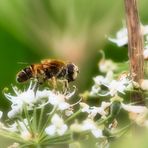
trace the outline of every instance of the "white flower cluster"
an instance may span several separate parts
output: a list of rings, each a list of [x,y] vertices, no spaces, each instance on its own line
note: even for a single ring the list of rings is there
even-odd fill
[[[116,38],[109,38],[111,37],[107,38],[112,42],[116,44],[120,47],[128,44],[128,35],[127,28],[124,27],[118,31],[116,35]],[[148,36],[148,25],[143,26],[142,24],[141,26],[142,34],[146,36],[146,42],[148,41],[147,38],[148,40],[147,34]]]
[[[116,44],[117,44],[118,47],[121,47],[128,44],[128,36],[127,27],[126,29],[125,27],[121,29],[117,32],[116,37],[117,38],[113,38],[109,37],[108,39],[112,42]],[[145,41],[145,45],[143,55],[145,60],[148,60],[148,25],[143,26],[142,24],[141,26],[142,34],[145,36],[144,41]]]
[[[105,110],[112,104],[107,102],[102,102],[101,107],[90,107],[85,103],[81,103],[81,100],[73,104],[69,103],[70,98],[72,98],[75,93],[75,87],[72,92],[68,92],[63,93],[55,90],[50,90],[45,87],[42,91],[38,88],[36,91],[36,85],[31,82],[28,88],[23,91],[19,90],[18,88],[13,86],[13,89],[15,94],[11,95],[10,93],[5,93],[6,98],[12,103],[11,109],[8,113],[8,117],[11,122],[8,122],[5,126],[2,122],[0,125],[0,131],[1,135],[9,135],[13,140],[19,140],[14,142],[19,142],[21,139],[21,142],[16,144],[26,143],[29,145],[36,143],[38,141],[44,143],[50,144],[50,143],[54,144],[53,139],[55,136],[55,143],[63,143],[63,139],[65,138],[65,141],[69,140],[73,137],[70,135],[74,132],[78,132],[80,133],[87,132],[91,133],[96,138],[100,138],[104,137],[103,134],[103,128],[99,126],[94,120],[94,118],[98,113],[102,117],[106,117],[109,113]],[[88,118],[85,119],[79,123],[74,122],[69,124],[71,120],[75,121],[75,119],[79,113],[84,113],[84,112],[88,114]],[[80,103],[80,108],[74,111],[73,106],[74,106]],[[0,118],[2,117],[3,113],[0,111]]]
[[[98,114],[99,114],[104,117],[109,113],[106,111],[106,107],[107,109],[111,104],[111,102],[102,102],[100,107],[96,107],[94,106],[90,107],[88,104],[84,103],[80,103],[81,109],[82,107],[82,112],[84,112],[88,113],[88,117],[92,119]]]
[[[8,113],[8,121],[6,125],[0,122],[0,135],[2,136],[11,137],[14,141],[19,143],[14,143],[14,145],[21,146],[27,144],[27,146],[31,146],[42,145],[47,146],[57,144],[73,142],[74,141],[73,134],[88,135],[92,134],[95,139],[98,138],[106,140],[108,138],[104,131],[106,130],[114,137],[117,132],[117,122],[116,118],[119,113],[121,109],[129,113],[129,118],[134,122],[139,125],[148,127],[148,121],[147,117],[148,113],[148,109],[143,106],[139,106],[128,104],[123,104],[123,98],[119,97],[120,95],[126,97],[126,91],[133,91],[136,85],[130,78],[128,74],[124,73],[117,78],[115,75],[117,68],[118,68],[116,64],[110,60],[104,60],[99,63],[100,71],[106,75],[104,76],[100,75],[94,78],[95,83],[92,87],[90,95],[104,97],[110,99],[107,101],[103,100],[103,101],[99,103],[101,105],[91,106],[86,103],[82,102],[81,103],[82,99],[73,104],[69,103],[71,99],[75,93],[76,88],[71,92],[67,91],[63,93],[57,90],[50,90],[47,88],[42,89],[44,90],[36,89],[36,85],[31,82],[28,88],[23,91],[19,90],[17,87],[13,87],[14,93],[16,94],[5,93],[6,98],[12,103],[11,109]],[[146,91],[148,90],[147,81],[142,79],[141,85],[138,85],[137,88]],[[80,114],[85,115],[84,119],[78,120],[80,119],[76,117]],[[0,110],[0,120],[3,114]],[[78,105],[75,110],[74,106]],[[13,145],[9,146],[13,148]]]
[[[15,123],[9,124],[6,126],[5,125],[1,123],[0,130],[2,130],[6,131],[10,133],[17,133],[21,136],[19,137],[25,140],[31,140],[32,136],[31,132],[29,130],[29,124],[27,119],[23,119],[22,121],[18,121],[20,120],[13,122]]]
[[[110,60],[107,60],[103,59],[99,64],[99,68],[100,72],[105,73],[105,76],[101,75],[95,77],[94,80],[94,84],[91,89],[90,94],[91,96],[102,97],[106,98],[106,97],[110,98],[109,102],[102,102],[101,106],[99,107],[91,107],[87,104],[81,103],[82,111],[86,112],[90,115],[87,116],[91,119],[93,119],[97,114],[101,114],[101,118],[106,118],[108,114],[107,110],[105,109],[112,105],[111,101],[112,102],[117,100],[117,101],[121,102],[121,108],[127,112],[129,113],[129,115],[130,119],[140,126],[144,126],[148,127],[148,118],[147,120],[148,113],[148,109],[144,106],[137,105],[125,104],[122,102],[124,99],[118,96],[121,94],[125,96],[126,98],[126,93],[130,91],[139,90],[143,91],[143,93],[147,91],[148,89],[148,80],[144,79],[140,81],[142,82],[139,84],[133,81],[130,77],[128,73],[123,73],[117,77],[116,74],[116,70],[118,70],[117,64],[116,64]],[[120,37],[126,36],[123,41],[118,43],[127,43],[127,30],[124,28],[119,32],[117,36]],[[148,34],[148,26],[145,27],[145,32],[147,32]]]
[[[79,132],[88,131],[90,130],[94,137],[97,138],[102,138],[103,136],[103,135],[101,127],[98,126],[93,120],[88,118],[89,119],[84,120],[81,124],[76,122],[77,123],[72,124],[70,128],[71,130],[71,131],[75,132]]]
[[[136,123],[137,125],[147,127],[148,129],[148,117],[147,119],[148,115],[148,108],[144,106],[139,106],[127,104],[123,104],[122,102],[122,108],[129,113],[129,115],[130,119]]]
[[[50,140],[50,137],[58,136],[62,136],[68,131],[68,126],[65,122],[64,118],[68,118],[72,116],[74,114],[73,111],[73,106],[79,103],[80,101],[77,102],[73,104],[68,103],[69,99],[75,94],[76,87],[72,92],[67,91],[64,93],[54,90],[50,90],[47,88],[42,89],[44,90],[37,89],[36,91],[36,85],[31,82],[28,88],[23,91],[19,90],[18,88],[13,86],[13,89],[15,94],[13,96],[9,93],[5,93],[6,98],[12,103],[11,108],[11,109],[8,113],[8,118],[9,118],[11,122],[10,123],[8,122],[5,126],[2,122],[0,125],[0,130],[1,134],[5,135],[10,134],[12,139],[18,139],[23,141],[21,142],[26,141],[24,143],[31,141],[40,141],[40,139],[45,139],[43,138],[46,134],[46,138]],[[3,112],[0,112],[0,118],[2,118]],[[59,141],[58,137],[57,138]]]
[[[130,89],[131,85],[131,80],[127,77],[129,76],[122,74],[124,75],[121,75],[119,79],[115,80],[114,77],[114,75],[112,71],[108,71],[106,75],[107,76],[102,76],[102,75],[95,77],[94,80],[95,84],[92,87],[92,91],[91,89],[90,95],[106,96],[110,95],[111,96],[115,96],[119,94],[117,93],[120,93],[125,94],[125,90]],[[106,88],[103,90],[102,86]]]
[[[12,109],[8,112],[8,116],[9,118],[13,118],[22,112],[24,105],[26,105],[28,109],[29,110],[33,110],[34,105],[35,106],[38,108],[42,107],[48,104],[50,104],[54,106],[56,106],[57,109],[62,111],[71,108],[69,107],[73,106],[66,102],[66,101],[70,99],[71,97],[75,92],[75,89],[73,92],[65,94],[63,94],[57,91],[52,91],[47,89],[41,90],[37,90],[35,93],[35,84],[30,83],[29,88],[23,91],[19,90],[15,87],[13,87],[15,94],[16,95],[6,94],[5,95],[10,102],[11,100],[12,105],[11,106]]]
[[[107,114],[108,116],[108,111],[106,110],[109,106],[110,108],[111,103],[109,102],[102,102],[101,106],[99,107],[93,106],[91,107],[87,104],[82,102],[80,103],[81,111],[88,114],[88,116],[85,120],[80,123],[77,121],[70,126],[71,131],[76,132],[91,131],[91,132],[95,138],[101,138],[105,137],[103,135],[103,127],[98,125],[97,122],[94,121],[94,119],[97,115],[97,114],[101,115],[101,118],[106,118]]]
[[[45,131],[48,135],[52,136],[56,134],[61,135],[59,136],[63,135],[65,135],[63,134],[67,131],[68,127],[65,123],[64,125],[64,122],[62,118],[60,118],[58,114],[54,114],[51,120],[51,125],[48,126],[45,130]]]

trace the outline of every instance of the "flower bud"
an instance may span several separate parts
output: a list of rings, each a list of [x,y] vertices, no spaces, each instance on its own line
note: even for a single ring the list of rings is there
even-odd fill
[[[111,113],[110,114],[112,118],[114,118],[119,114],[121,107],[121,102],[119,101],[115,101],[111,104],[110,111]]]
[[[142,90],[148,90],[148,80],[144,79],[142,80],[140,85]]]

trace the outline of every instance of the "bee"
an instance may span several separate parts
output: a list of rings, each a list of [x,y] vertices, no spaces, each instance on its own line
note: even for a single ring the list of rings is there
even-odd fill
[[[52,59],[44,59],[46,60],[42,60],[41,63],[37,64],[33,64],[25,68],[19,72],[18,73],[16,78],[17,82],[22,83],[27,81],[31,79],[33,79],[37,80],[38,84],[43,84],[45,81],[50,80],[54,81],[54,83],[57,79],[60,80],[65,80],[65,85],[67,88],[68,83],[75,80],[76,79],[79,72],[79,68],[74,63],[60,60]]]

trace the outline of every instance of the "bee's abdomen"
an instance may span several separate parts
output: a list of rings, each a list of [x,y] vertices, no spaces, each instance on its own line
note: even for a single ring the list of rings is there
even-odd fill
[[[32,68],[30,67],[26,67],[28,68],[25,68],[21,71],[18,73],[17,77],[17,81],[21,83],[22,82],[24,82],[30,79],[30,77],[31,79],[33,75],[32,72]]]

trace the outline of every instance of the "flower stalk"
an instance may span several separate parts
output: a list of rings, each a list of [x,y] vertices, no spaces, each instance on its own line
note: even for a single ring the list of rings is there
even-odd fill
[[[133,80],[134,81],[140,84],[141,81],[144,77],[144,63],[143,52],[144,46],[143,39],[143,35],[140,22],[137,5],[137,0],[124,0],[125,5],[125,9],[126,21],[128,33],[128,50],[130,65],[130,74]],[[143,104],[143,97],[141,93],[136,93],[131,96],[132,101],[135,102],[135,101],[139,102]]]
[[[144,66],[143,51],[144,47],[143,40],[143,36],[141,28],[140,22],[137,5],[137,0],[124,0],[125,4],[125,9],[126,21],[128,33],[128,49],[130,64],[130,72],[133,79],[135,81],[139,83],[140,83],[140,80],[143,79],[144,75],[144,69],[143,71]]]

